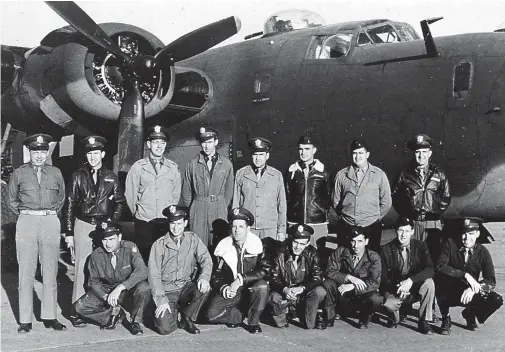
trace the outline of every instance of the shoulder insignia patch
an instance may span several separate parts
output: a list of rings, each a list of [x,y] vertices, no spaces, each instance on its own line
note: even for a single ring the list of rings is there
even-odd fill
[[[133,254],[134,253],[138,252],[138,250],[136,246],[135,245],[132,249]]]

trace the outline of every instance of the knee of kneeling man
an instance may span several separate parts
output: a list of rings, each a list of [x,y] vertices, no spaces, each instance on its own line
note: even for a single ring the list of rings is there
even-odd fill
[[[326,291],[324,287],[322,286],[316,286],[313,290],[314,294],[319,297],[322,298],[324,298],[326,295]]]
[[[435,284],[432,278],[430,278],[425,280],[422,286],[426,288],[426,289],[430,291],[434,291],[435,289]]]

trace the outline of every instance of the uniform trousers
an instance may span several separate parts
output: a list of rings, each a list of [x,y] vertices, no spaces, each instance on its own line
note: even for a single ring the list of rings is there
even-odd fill
[[[380,254],[381,239],[382,235],[382,223],[378,221],[368,226],[363,226],[363,231],[367,234],[368,240],[369,238],[368,248]],[[336,229],[338,237],[338,244],[341,245],[348,241],[353,230],[354,226],[347,223],[341,217],[338,221],[336,225]]]
[[[415,302],[419,300],[420,301],[419,316],[420,321],[432,321],[433,317],[433,305],[435,298],[435,285],[433,279],[430,278],[420,283],[414,283],[411,288],[410,293],[405,299],[401,300],[395,296],[395,293],[386,292],[384,296],[385,298],[385,303],[384,305],[388,313],[393,319],[394,324],[400,322],[400,312],[402,308],[410,306]],[[391,309],[391,307],[396,307],[399,309]]]
[[[192,321],[196,321],[200,310],[207,298],[210,292],[202,293],[199,291],[195,282],[189,281],[183,287],[180,291],[169,292],[165,294],[168,300],[171,312],[166,311],[162,317],[158,318],[154,317],[154,325],[159,334],[164,335],[171,333],[177,329],[177,323],[178,311],[185,315]]]
[[[75,261],[74,282],[72,296],[72,303],[76,302],[79,298],[85,294],[86,267],[86,262],[88,257],[92,251],[92,246],[93,242],[89,235],[93,231],[95,230],[96,226],[78,219],[75,219],[74,230]]]
[[[137,245],[146,265],[148,264],[151,247],[154,242],[161,237],[163,237],[168,231],[168,223],[152,221],[148,222],[139,219],[135,219],[134,222],[135,235],[134,240],[135,244]]]
[[[326,295],[326,291],[322,285],[319,285],[310,290],[306,290],[300,294],[296,300],[294,301],[283,298],[282,294],[273,291],[270,295],[270,299],[269,304],[272,308],[272,314],[274,322],[277,327],[284,327],[287,322],[287,316],[290,309],[294,309],[296,313],[305,324],[308,329],[313,329],[315,325],[318,307],[323,302]]]
[[[461,304],[461,296],[466,287],[442,287],[438,286],[436,295],[442,316],[446,316],[449,315],[449,308],[455,306],[461,306],[466,307],[466,313],[471,316],[475,316],[482,325],[491,315],[503,305],[503,297],[492,290],[487,296],[483,296],[479,293],[474,295],[471,301],[467,305]]]
[[[212,323],[219,323],[238,324],[242,323],[244,317],[242,312],[248,311],[248,324],[252,326],[259,324],[260,315],[268,302],[269,295],[268,294],[269,289],[268,284],[265,280],[261,279],[250,285],[240,287],[237,291],[235,297],[227,299],[220,294],[216,294],[211,298],[207,314],[208,319]]]
[[[58,267],[61,225],[57,215],[50,215],[42,216],[21,214],[18,219],[16,226],[16,248],[19,267],[19,317],[20,323],[31,323],[33,315],[33,292],[37,263],[40,259],[43,281],[43,289],[41,301],[41,319],[56,319],[57,313],[57,275]]]
[[[90,290],[79,298],[73,305],[73,309],[77,314],[102,326],[106,325],[113,311],[113,307],[106,302],[103,297],[98,297],[95,293]],[[143,280],[138,283],[129,290],[123,290],[120,294],[118,300],[118,306],[125,307],[125,305],[130,308],[131,318],[132,322],[141,323],[144,312],[150,298],[150,287],[147,281]]]
[[[311,243],[314,248],[317,248],[317,240],[318,240],[323,237],[327,237],[328,235],[328,222],[324,222],[326,223],[311,224],[311,223],[306,224],[312,227],[314,231],[314,233],[311,237],[310,243]],[[289,222],[288,223],[289,226],[295,225],[297,223]]]
[[[348,291],[341,295],[337,288],[341,286],[331,279],[327,279],[322,283],[327,293],[325,301],[325,306],[324,310],[326,319],[330,320],[334,318],[337,311],[341,316],[345,317],[351,315],[353,312],[360,311],[360,319],[362,319],[373,314],[383,302],[383,298],[375,291],[363,293],[356,293],[355,290]]]

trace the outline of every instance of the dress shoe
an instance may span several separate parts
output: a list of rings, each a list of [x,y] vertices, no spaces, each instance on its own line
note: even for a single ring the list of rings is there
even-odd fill
[[[318,330],[324,330],[328,327],[327,326],[323,318],[319,313],[316,318],[316,323],[314,328]]]
[[[32,323],[21,323],[17,329],[18,333],[29,333],[32,328]]]
[[[232,328],[232,329],[240,327],[240,324],[227,323],[225,324],[228,328]]]
[[[359,323],[359,329],[368,329],[368,324],[370,323],[372,316],[372,315],[361,316]]]
[[[143,330],[141,326],[138,322],[133,322],[131,325],[130,330],[133,335],[139,335],[143,334]]]
[[[451,317],[449,316],[445,316],[447,317],[442,317],[441,331],[441,335],[450,335],[451,327]]]
[[[436,324],[436,323],[440,322],[440,318],[434,314],[433,315],[431,322],[432,323]]]
[[[387,325],[386,324],[387,328],[396,328],[398,327],[398,323],[396,323],[392,320],[388,320]]]
[[[179,327],[185,330],[191,334],[200,334],[200,330],[196,327],[193,321],[188,317],[185,314],[181,313],[181,319],[179,323]]]
[[[261,326],[259,324],[257,325],[248,325],[246,329],[252,334],[257,334],[262,332]]]
[[[462,313],[463,318],[466,320],[466,326],[467,330],[474,331],[476,331],[478,328],[478,324],[477,326],[475,315],[473,315],[466,309],[464,309]]]
[[[428,323],[427,321],[423,320],[421,321],[419,321],[418,326],[419,331],[423,334],[428,335],[432,335],[433,333],[433,331],[431,327]]]
[[[53,330],[60,331],[66,330],[66,326],[58,321],[57,319],[52,319],[50,320],[44,320],[43,323],[46,328],[52,328]]]
[[[116,325],[119,323],[121,323],[125,316],[125,313],[123,309],[120,309],[119,313],[116,315],[111,315],[108,322],[104,325],[99,328],[102,329],[111,330],[115,329]]]
[[[87,323],[81,318],[77,316],[70,316],[69,319],[71,323],[74,327],[86,327],[87,325]]]

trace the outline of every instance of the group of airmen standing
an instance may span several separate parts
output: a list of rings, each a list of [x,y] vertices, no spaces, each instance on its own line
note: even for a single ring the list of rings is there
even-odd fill
[[[502,297],[493,290],[496,284],[493,263],[489,251],[479,243],[481,220],[476,218],[459,218],[453,236],[442,238],[443,214],[451,202],[449,182],[445,174],[431,159],[433,141],[426,135],[419,135],[407,143],[414,158],[399,175],[391,188],[386,173],[369,162],[370,152],[364,140],[354,140],[350,145],[352,164],[338,172],[333,184],[325,164],[315,158],[316,146],[312,137],[302,136],[297,142],[299,158],[284,174],[267,164],[273,143],[260,137],[248,141],[253,162],[234,173],[232,162],[217,152],[219,137],[215,129],[203,126],[196,134],[203,151],[187,165],[182,177],[177,164],[164,156],[169,134],[162,126],[154,126],[147,134],[148,156],[134,163],[127,175],[124,193],[115,174],[102,164],[106,141],[102,136],[91,136],[83,140],[87,165],[74,173],[66,189],[60,169],[46,163],[51,136],[42,134],[28,137],[24,142],[30,151],[30,161],[14,171],[9,183],[9,205],[19,217],[16,228],[17,255],[19,266],[19,333],[32,330],[34,277],[39,257],[43,279],[41,317],[46,328],[65,330],[66,326],[57,320],[57,281],[61,216],[67,246],[75,253],[75,273],[70,321],[77,328],[93,323],[104,329],[113,329],[130,313],[128,326],[133,335],[143,334],[142,324],[150,299],[154,301],[154,327],[159,334],[168,334],[179,327],[197,335],[196,319],[233,328],[242,326],[251,333],[261,333],[260,319],[270,321],[275,327],[286,328],[296,317],[305,328],[327,329],[338,320],[356,317],[360,328],[367,328],[375,312],[381,311],[388,319],[387,327],[394,328],[410,313],[413,302],[420,301],[418,327],[422,334],[433,334],[434,310],[438,304],[441,315],[441,334],[448,335],[451,330],[450,307],[461,305],[468,330],[475,330],[502,305]],[[339,246],[326,257],[316,246],[328,236],[328,214],[332,207],[339,218],[335,225]],[[395,226],[397,238],[381,247],[382,222],[392,205],[399,215]],[[134,237],[125,241],[119,221],[125,202],[134,216]],[[220,221],[226,227],[223,236],[218,230]]]

